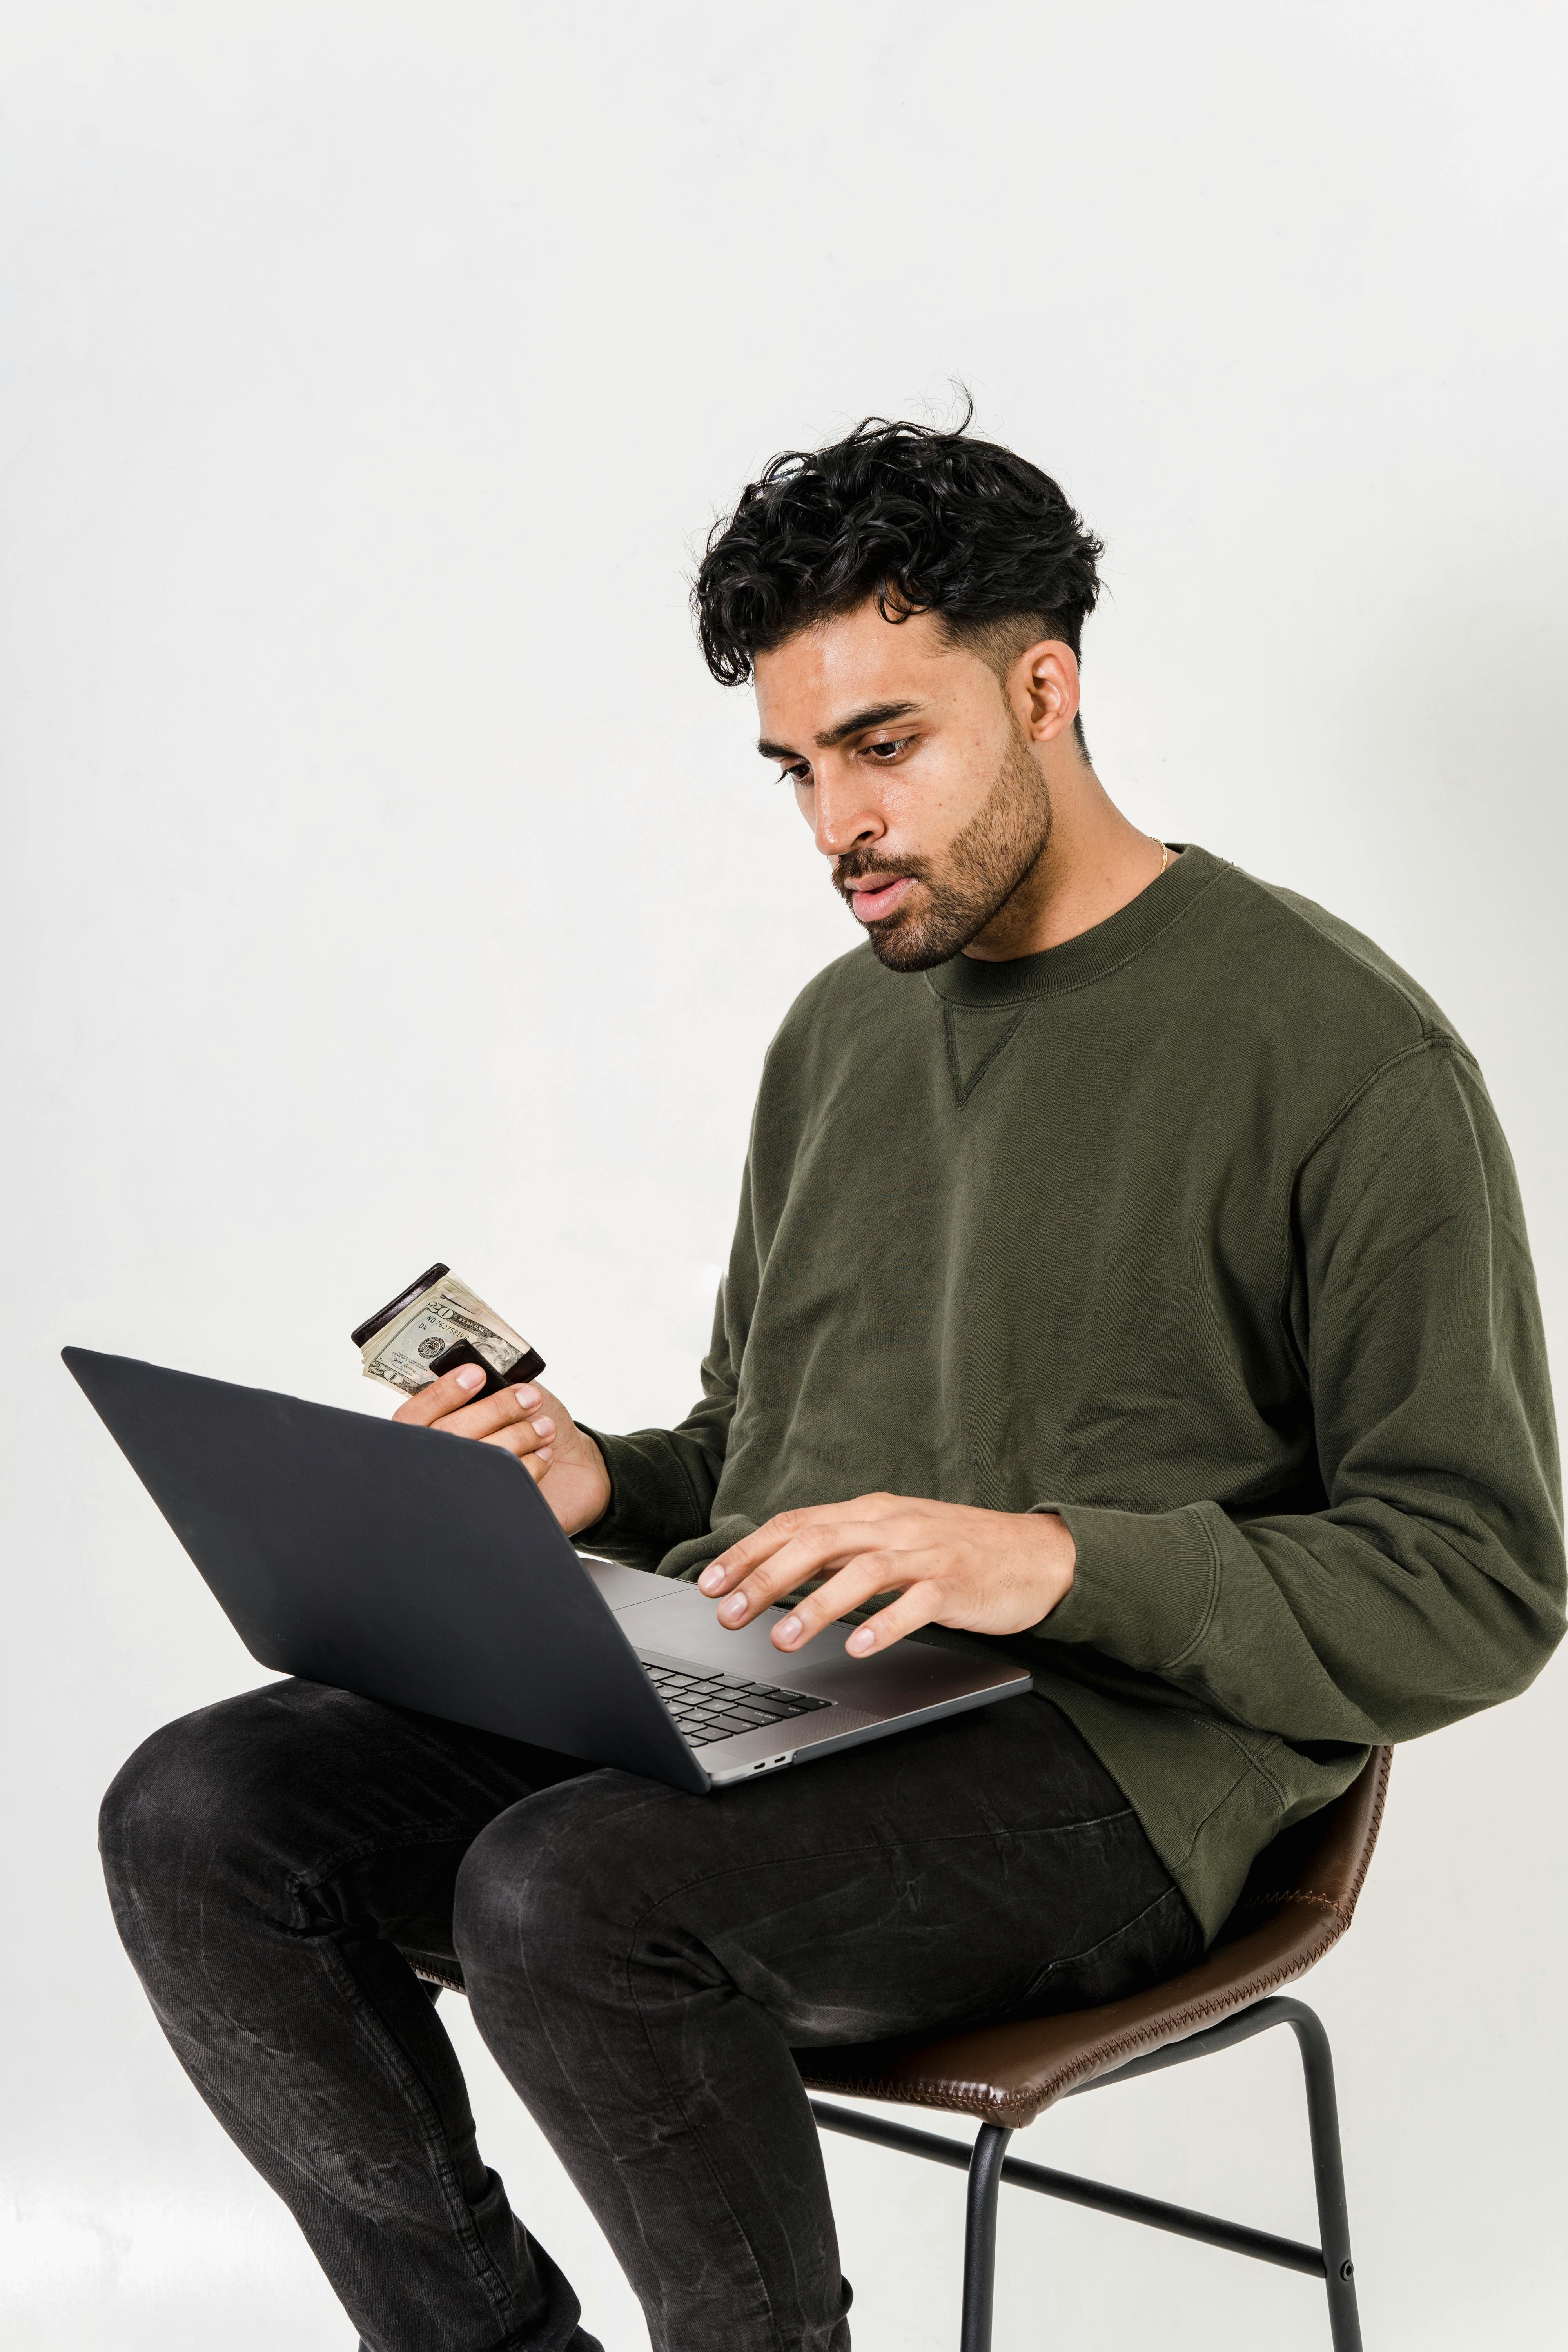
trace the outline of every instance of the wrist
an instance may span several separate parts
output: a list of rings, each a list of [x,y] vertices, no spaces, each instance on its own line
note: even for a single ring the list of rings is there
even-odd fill
[[[561,1466],[570,1470],[574,1487],[580,1482],[587,1488],[579,1506],[561,1517],[563,1531],[574,1538],[596,1525],[609,1510],[613,1490],[607,1462],[595,1441],[588,1433],[574,1426],[570,1449]]]
[[[1028,1516],[1035,1522],[1037,1554],[1048,1590],[1047,1612],[1060,1604],[1073,1589],[1077,1559],[1077,1544],[1064,1519],[1056,1511],[1037,1506]]]

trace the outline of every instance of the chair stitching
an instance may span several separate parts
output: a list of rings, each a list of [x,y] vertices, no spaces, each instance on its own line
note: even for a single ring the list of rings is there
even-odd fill
[[[847,2095],[879,2097],[889,2102],[951,2109],[956,2101],[967,2102],[967,2110],[994,2121],[1020,2116],[1026,2124],[1079,2079],[1106,2072],[1109,2061],[1132,2055],[1147,2042],[1162,2043],[1186,2037],[1172,2030],[1230,2013],[1250,2005],[1277,1986],[1302,1974],[1321,1958],[1344,1930],[1338,1925],[1318,1948],[1291,1963],[1247,1980],[1228,1993],[1210,1995],[1174,2012],[1168,2018],[1118,2035],[1031,2089],[997,2095],[979,2084],[941,2081],[912,2086],[884,2077],[828,2078],[826,2085]]]
[[[1391,1744],[1384,1744],[1374,1791],[1373,1811],[1355,1873],[1346,1896],[1347,1923],[1359,1900],[1380,1831],[1392,1771],[1393,1748]]]
[[[1305,1903],[1321,1905],[1332,1911],[1347,1927],[1350,1923],[1350,1916],[1342,1903],[1326,1891],[1303,1888],[1292,1888],[1262,1892],[1245,1897],[1236,1908],[1250,1910],[1268,1908],[1290,1903]]]

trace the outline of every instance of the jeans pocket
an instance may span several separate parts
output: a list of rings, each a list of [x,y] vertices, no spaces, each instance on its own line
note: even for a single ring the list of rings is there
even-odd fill
[[[1020,2014],[1047,2014],[1100,2006],[1131,1996],[1181,1972],[1199,1959],[1205,1948],[1201,1929],[1180,1891],[1172,1885],[1141,1914],[1090,1948],[1052,1961],[1037,1974],[1018,2005]]]

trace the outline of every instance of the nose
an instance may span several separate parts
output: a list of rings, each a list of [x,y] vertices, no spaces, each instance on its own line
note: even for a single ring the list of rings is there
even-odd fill
[[[851,849],[879,840],[887,829],[874,803],[865,790],[866,775],[853,764],[824,760],[815,780],[813,818],[816,845],[826,857],[837,858]]]

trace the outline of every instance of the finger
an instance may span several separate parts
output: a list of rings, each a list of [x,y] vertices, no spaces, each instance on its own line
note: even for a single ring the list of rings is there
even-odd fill
[[[803,1647],[826,1626],[860,1606],[877,1594],[906,1584],[911,1575],[923,1575],[923,1568],[910,1568],[911,1554],[881,1550],[864,1553],[795,1606],[791,1612],[772,1629],[771,1638],[775,1647],[791,1651]]]
[[[845,1645],[849,1655],[863,1657],[877,1654],[921,1627],[937,1622],[952,1604],[952,1593],[944,1580],[928,1576],[914,1583],[848,1636]]]
[[[721,1601],[717,1612],[721,1623],[731,1629],[749,1622],[773,1601],[796,1591],[801,1585],[828,1570],[842,1567],[858,1555],[883,1546],[880,1532],[872,1527],[831,1524],[795,1534],[761,1567],[753,1570],[740,1585]]]
[[[496,1415],[489,1408],[503,1402],[499,1394],[473,1409],[476,1414],[482,1412],[486,1420],[470,1428],[465,1426],[468,1414],[455,1415],[439,1424],[439,1430],[499,1444],[521,1458],[552,1444],[557,1433],[554,1418],[543,1410],[531,1412],[515,1403],[508,1415]]]
[[[841,1503],[795,1507],[778,1514],[720,1555],[703,1571],[698,1580],[700,1589],[710,1595],[720,1594],[737,1583],[798,1534],[849,1518],[857,1520],[879,1519],[908,1507],[907,1498],[879,1492]]]
[[[394,1421],[408,1424],[428,1426],[471,1401],[472,1392],[482,1386],[486,1376],[482,1368],[472,1364],[458,1367],[404,1401],[394,1414]]]
[[[500,1431],[515,1430],[520,1433],[531,1428],[539,1436],[553,1435],[556,1423],[536,1389],[528,1387],[494,1391],[445,1416],[433,1425],[444,1433],[471,1438],[485,1438]]]
[[[721,1603],[717,1613],[724,1625],[734,1627],[749,1622],[767,1606],[792,1594],[813,1579],[869,1553],[905,1555],[926,1551],[930,1544],[930,1526],[913,1515],[865,1522],[837,1520],[797,1534],[760,1568],[752,1570]]]
[[[554,1454],[552,1442],[539,1440],[526,1428],[514,1428],[495,1433],[480,1442],[511,1453],[521,1464],[537,1484],[544,1477]]]
[[[803,1510],[790,1510],[779,1514],[724,1552],[705,1569],[698,1580],[700,1590],[711,1595],[723,1591],[776,1553],[786,1543],[808,1529],[818,1515]]]

